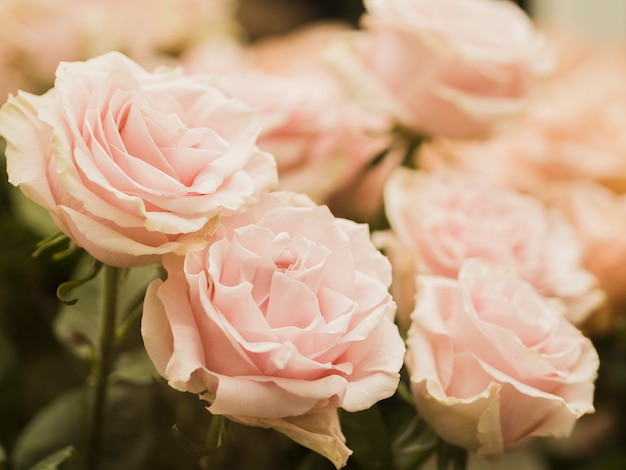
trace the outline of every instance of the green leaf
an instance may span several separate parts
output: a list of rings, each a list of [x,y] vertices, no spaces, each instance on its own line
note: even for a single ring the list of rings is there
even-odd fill
[[[465,470],[467,467],[467,451],[464,449],[448,443],[440,439],[437,448],[437,470]]]
[[[391,443],[386,425],[377,404],[366,410],[352,413],[340,411],[341,428],[346,438],[348,447],[353,450],[353,455],[349,458],[357,462],[359,470],[384,470],[393,468],[393,464],[391,452]]]
[[[153,383],[158,374],[155,369],[153,364],[144,348],[139,348],[121,354],[110,377],[111,382],[124,382],[139,385],[148,385]]]
[[[100,470],[116,470],[122,468],[141,468],[149,455],[153,444],[155,424],[155,414],[153,408],[153,387],[141,387],[124,384],[115,384],[109,388],[101,447],[100,460]],[[84,410],[85,397],[83,389],[73,389],[60,396],[36,415],[27,426],[17,440],[12,456],[12,469],[17,470],[26,470],[58,450],[74,445],[79,451],[85,435]]]
[[[390,399],[384,402],[383,414],[389,430],[394,468],[402,470],[413,470],[420,467],[424,462],[430,458],[436,449],[438,438],[419,414],[413,404],[413,400],[407,387],[401,381],[396,394]]]
[[[80,438],[81,434],[82,399],[83,395],[81,389],[75,389],[60,396],[37,414],[34,418],[26,427],[18,439],[13,450],[12,457],[13,468],[17,470],[28,469],[47,457],[53,452],[71,445],[76,445]]]
[[[94,279],[75,287],[73,294],[78,300],[75,305],[62,305],[53,327],[57,336],[77,357],[88,358],[98,343],[99,314],[101,307],[101,299],[104,281],[104,277],[99,273]],[[118,299],[119,323],[123,322],[141,305],[147,285],[160,274],[158,266],[149,266],[130,269],[121,287]],[[85,260],[76,267],[78,272],[86,272]]]
[[[75,456],[75,450],[74,446],[68,446],[55,452],[49,456],[40,461],[31,468],[31,470],[58,470],[63,468],[62,464],[67,462]]]

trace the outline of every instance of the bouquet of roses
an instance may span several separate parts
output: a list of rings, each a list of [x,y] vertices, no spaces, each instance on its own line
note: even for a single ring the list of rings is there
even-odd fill
[[[134,32],[123,19],[149,8],[140,1],[102,3],[63,1],[62,12],[77,6],[72,16],[49,17],[48,27],[64,28],[81,51],[58,48],[54,79],[13,64],[15,82],[0,112],[8,181],[22,193],[11,192],[10,219],[46,236],[36,247],[37,270],[61,273],[51,320],[43,327],[55,334],[55,367],[72,370],[36,413],[16,417],[9,410],[20,409],[17,347],[0,335],[0,381],[5,399],[0,400],[0,469],[255,468],[461,468],[523,455],[538,467],[596,457],[619,421],[620,382],[596,389],[602,344],[613,362],[624,367],[623,314],[626,250],[620,230],[626,220],[623,193],[626,187],[626,53],[621,47],[596,48],[540,30],[514,3],[496,0],[366,0],[358,29],[341,23],[316,23],[285,35],[247,42],[230,2],[159,2],[150,22]],[[604,398],[595,420],[574,425],[597,408],[599,391]],[[25,9],[22,18],[41,18]],[[33,13],[44,7],[30,0]]]

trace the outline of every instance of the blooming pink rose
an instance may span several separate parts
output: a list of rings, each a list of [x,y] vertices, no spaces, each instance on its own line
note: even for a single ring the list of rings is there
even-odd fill
[[[583,267],[581,242],[564,218],[555,212],[549,212],[534,198],[488,184],[461,174],[448,171],[430,173],[400,168],[393,173],[385,187],[385,207],[391,229],[403,247],[416,257],[419,272],[455,278],[467,259],[478,257],[515,269],[521,277],[530,282],[542,295],[558,297],[570,303],[572,317],[581,318],[590,313],[603,299],[602,293],[594,290],[597,280]]]
[[[273,156],[256,149],[255,142],[259,129],[252,113],[242,104],[226,96],[205,77],[184,77],[178,69],[150,74],[120,53],[110,53],[85,62],[63,63],[59,66],[55,87],[41,97],[21,92],[5,104],[0,112],[0,132],[7,140],[7,169],[10,182],[20,186],[25,195],[46,209],[60,229],[97,259],[111,265],[132,266],[156,261],[160,255],[170,252],[184,253],[189,247],[203,244],[221,215],[231,214],[256,201],[259,195],[277,182]]]
[[[593,411],[594,382],[599,364],[598,356],[590,340],[564,318],[558,304],[547,301],[512,271],[491,265],[485,261],[476,259],[467,262],[460,271],[458,280],[440,277],[423,276],[420,280],[420,292],[408,335],[406,364],[409,371],[413,394],[419,413],[442,438],[456,445],[475,451],[479,456],[497,459],[504,453],[522,448],[535,436],[565,437],[569,435],[578,417]]]
[[[184,259],[171,255],[163,258],[168,280],[155,280],[147,290],[142,328],[145,346],[157,369],[174,389],[198,394],[210,403],[209,411],[248,424],[274,428],[331,459],[338,467],[344,464],[350,452],[344,445],[337,420],[337,406],[350,411],[362,410],[393,394],[397,386],[405,348],[394,322],[395,305],[387,290],[391,280],[390,264],[371,243],[367,226],[333,216],[325,206],[316,206],[306,196],[287,193],[274,193],[266,196],[247,212],[227,219],[216,234],[213,242],[200,251],[188,252]]]
[[[329,195],[340,189],[383,149],[389,145],[391,137],[388,133],[389,121],[378,116],[365,113],[347,98],[336,78],[323,63],[322,58],[325,49],[333,36],[347,27],[334,23],[320,23],[300,29],[290,34],[261,41],[240,54],[238,66],[231,54],[225,61],[232,63],[228,71],[213,59],[216,55],[210,49],[206,58],[197,51],[184,57],[182,63],[186,70],[196,72],[216,67],[224,84],[233,95],[252,108],[258,115],[263,128],[258,140],[258,146],[274,155],[277,161],[280,189],[305,193],[318,203],[326,203]]]
[[[483,134],[502,118],[514,116],[524,109],[532,90],[533,79],[538,73],[548,69],[550,61],[543,43],[526,14],[513,3],[493,0],[366,0],[367,13],[363,21],[365,31],[359,34],[345,34],[343,42],[338,42],[333,55],[335,65],[347,79],[350,87],[364,103],[377,110],[390,113],[403,125],[421,133],[459,137]]]

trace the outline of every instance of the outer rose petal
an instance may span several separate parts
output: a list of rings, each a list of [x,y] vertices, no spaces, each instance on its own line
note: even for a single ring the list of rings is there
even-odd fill
[[[243,419],[239,417],[232,418],[244,424],[275,429],[296,442],[319,453],[329,459],[338,469],[344,466],[352,452],[345,444],[345,438],[341,431],[337,411],[333,409],[305,415],[277,420],[261,419]]]
[[[7,171],[10,183],[16,186],[20,185],[25,195],[41,206],[48,210],[54,210],[55,204],[46,175],[48,161],[44,166],[40,163],[41,155],[50,155],[52,143],[52,128],[37,118],[37,113],[42,101],[49,100],[46,96],[39,97],[19,91],[17,97],[6,103],[0,116],[0,132],[7,141],[6,154],[19,153],[21,158],[7,159]]]

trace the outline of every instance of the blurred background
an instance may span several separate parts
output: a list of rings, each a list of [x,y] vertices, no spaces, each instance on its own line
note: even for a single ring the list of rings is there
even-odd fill
[[[253,38],[283,32],[303,23],[324,18],[337,18],[346,20],[356,25],[363,10],[362,0],[241,0],[240,18]],[[519,0],[515,2],[540,22],[545,22],[571,29],[597,39],[618,38],[626,39],[626,2],[621,0]]]

